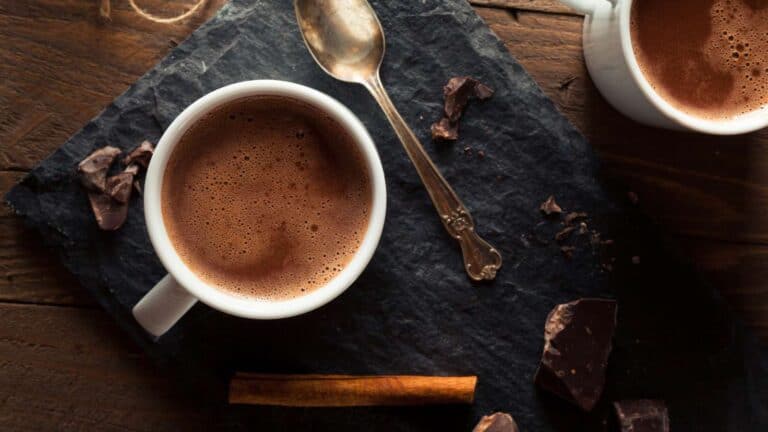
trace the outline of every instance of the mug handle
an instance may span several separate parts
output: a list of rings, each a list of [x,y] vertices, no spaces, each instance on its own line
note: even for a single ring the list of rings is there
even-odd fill
[[[144,329],[153,336],[158,337],[165,333],[197,302],[197,298],[191,295],[169,274],[162,278],[132,309],[133,316]]]
[[[578,12],[587,15],[591,14],[594,10],[596,5],[597,0],[558,0],[563,4],[573,9]],[[613,4],[613,0],[608,0],[611,1]]]

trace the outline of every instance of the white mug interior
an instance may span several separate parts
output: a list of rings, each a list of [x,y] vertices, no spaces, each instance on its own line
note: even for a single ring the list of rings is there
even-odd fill
[[[147,172],[144,191],[144,206],[146,222],[150,240],[162,264],[177,283],[202,302],[223,312],[240,317],[256,319],[274,319],[295,316],[315,309],[331,301],[347,289],[360,275],[371,259],[380,239],[383,228],[386,210],[386,190],[383,170],[378,153],[370,136],[358,118],[338,101],[318,91],[298,84],[272,80],[256,80],[235,83],[211,92],[189,106],[172,122],[159,141]],[[327,114],[349,133],[364,157],[371,181],[372,201],[367,231],[358,250],[345,268],[326,284],[299,297],[283,300],[266,300],[237,295],[211,285],[199,278],[183,261],[176,252],[166,230],[162,213],[162,184],[167,163],[176,145],[190,126],[213,109],[228,102],[248,96],[278,96],[296,99],[317,108]]]

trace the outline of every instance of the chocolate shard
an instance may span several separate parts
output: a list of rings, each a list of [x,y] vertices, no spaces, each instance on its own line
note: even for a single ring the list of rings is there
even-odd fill
[[[587,213],[583,212],[570,212],[565,216],[564,221],[565,225],[569,226],[570,225],[571,225],[576,221],[580,219],[584,219],[588,217]]]
[[[89,192],[88,195],[92,210],[98,225],[101,230],[112,231],[119,229],[123,224],[127,218],[128,204],[117,201],[107,194],[102,192]]]
[[[131,195],[134,177],[134,174],[130,172],[125,171],[108,178],[106,184],[106,194],[115,200],[121,203],[128,203]]]
[[[458,121],[461,116],[471,97],[475,96],[475,88],[478,82],[474,79],[465,75],[464,77],[452,77],[444,87],[444,111],[445,115],[450,121],[454,122]]]
[[[554,196],[550,196],[540,205],[539,210],[547,216],[555,214],[562,214],[562,209],[556,202]]]
[[[614,402],[613,406],[622,432],[669,432],[670,428],[669,423],[668,410],[664,401],[658,400],[640,399],[642,400],[627,400]]]
[[[153,156],[154,148],[153,144],[145,140],[138,146],[127,155],[124,159],[124,163],[127,167],[133,164],[137,164],[145,169],[148,167],[151,157]]]
[[[489,98],[494,94],[494,90],[487,86],[479,82],[478,81],[475,87],[474,92],[475,97],[481,100],[485,100]]]
[[[577,227],[570,226],[564,228],[555,234],[555,237],[554,237],[557,242],[561,242],[567,239],[576,228]]]
[[[580,299],[573,302],[558,305],[551,311],[546,320],[544,338],[545,342],[541,361],[535,377],[535,382],[539,387],[556,395],[578,406],[585,411],[590,411],[600,398],[605,382],[605,372],[608,358],[612,348],[612,339],[615,331],[617,306],[615,301],[603,299]]]
[[[106,185],[106,178],[108,170],[116,157],[121,153],[120,149],[110,146],[106,146],[93,152],[79,163],[77,169],[80,179],[82,185],[89,190],[94,191],[105,191]]]
[[[473,430],[473,432],[519,432],[518,426],[511,415],[502,412],[498,412],[483,417],[478,423]]]
[[[431,128],[432,140],[458,140],[458,123],[452,123],[449,119],[444,117],[440,120],[432,125]]]

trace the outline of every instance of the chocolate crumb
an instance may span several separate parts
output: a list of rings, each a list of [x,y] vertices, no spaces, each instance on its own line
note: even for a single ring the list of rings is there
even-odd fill
[[[443,118],[432,125],[431,128],[432,140],[449,140],[453,141],[458,139],[458,122],[452,122],[447,118]]]
[[[472,148],[468,146],[467,145],[464,149],[464,153],[468,155],[471,155],[472,151]]]
[[[560,248],[561,252],[566,259],[572,259],[576,248],[572,246],[563,246]]]
[[[539,210],[547,216],[555,214],[562,214],[562,209],[556,202],[554,196],[550,196],[540,205]]]
[[[580,221],[578,234],[580,235],[584,235],[588,233],[588,227],[586,223],[585,222],[581,222]]]
[[[633,256],[631,259],[632,264],[637,265],[639,265],[641,261],[639,256]]]
[[[482,159],[485,158],[485,152],[483,150],[479,150],[477,153],[478,157]]]
[[[587,218],[588,217],[587,213],[583,212],[570,212],[565,216],[564,221],[565,225],[570,225],[575,221],[581,219]]]
[[[557,233],[556,233],[554,238],[557,242],[561,242],[568,238],[571,234],[576,228],[571,226],[572,227],[566,227]]]
[[[128,204],[119,202],[103,192],[89,192],[88,197],[99,228],[106,231],[113,231],[119,229],[123,224],[127,218]]]
[[[629,200],[633,205],[637,205],[639,202],[639,197],[636,192],[629,191],[627,194],[627,196]]]
[[[474,91],[474,95],[480,100],[485,100],[489,98],[494,94],[494,90],[487,86],[477,81]]]
[[[658,400],[649,400],[627,400],[614,402],[613,406],[622,432],[669,432],[670,428],[669,423],[668,410],[664,401]]]
[[[106,178],[108,170],[116,157],[121,153],[120,149],[110,146],[106,146],[93,152],[79,163],[77,168],[80,178],[81,183],[87,190],[104,192],[106,188]]]
[[[475,427],[472,432],[520,432],[512,416],[506,413],[497,412],[487,416],[483,416]]]
[[[132,164],[137,164],[145,169],[148,167],[149,163],[154,151],[154,146],[150,142],[145,140],[138,146],[127,155],[124,159],[124,164],[128,166]]]

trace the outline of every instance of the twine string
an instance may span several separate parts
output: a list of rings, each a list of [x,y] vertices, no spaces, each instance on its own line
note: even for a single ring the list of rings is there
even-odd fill
[[[182,14],[171,17],[161,17],[148,12],[140,6],[136,4],[135,0],[128,0],[131,7],[138,15],[152,22],[166,24],[174,23],[185,19],[197,13],[207,2],[207,0],[197,0],[195,4],[192,7]],[[99,10],[100,16],[106,20],[111,20],[111,0],[101,0]]]

